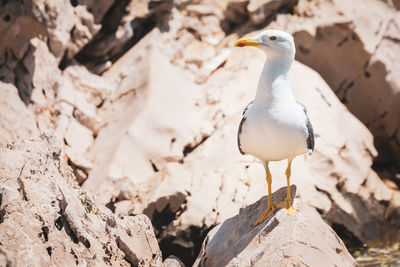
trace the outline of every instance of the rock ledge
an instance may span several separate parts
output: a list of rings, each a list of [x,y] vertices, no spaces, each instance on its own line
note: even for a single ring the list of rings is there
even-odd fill
[[[289,217],[285,209],[281,209],[263,223],[256,227],[252,226],[253,221],[266,209],[267,201],[265,196],[255,203],[241,210],[239,214],[226,220],[212,229],[206,238],[194,266],[321,266],[321,262],[326,266],[355,266],[356,262],[349,253],[343,243],[333,230],[323,221],[318,213],[299,198],[294,198],[294,205],[298,213]],[[283,200],[287,189],[283,187],[272,194],[275,203]],[[292,186],[292,191],[295,191],[295,186]]]

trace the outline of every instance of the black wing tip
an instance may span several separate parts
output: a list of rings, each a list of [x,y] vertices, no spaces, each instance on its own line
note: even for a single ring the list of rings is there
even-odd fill
[[[240,152],[242,155],[246,155],[246,154],[241,148],[240,139],[240,135],[242,132],[242,128],[244,123],[246,119],[245,114],[253,103],[255,101],[251,101],[244,109],[242,113],[243,116],[241,122],[240,122],[238,131],[237,140],[238,148]]]
[[[314,133],[313,128],[311,122],[307,115],[307,121],[306,123],[308,131],[307,146],[308,150],[314,151],[315,144]]]
[[[244,123],[246,119],[246,117],[243,117],[239,125],[237,137],[237,141],[238,147],[239,150],[242,155],[245,155],[244,151],[241,149],[240,136],[242,132],[242,128]]]
[[[308,148],[310,155],[314,150],[315,144],[314,133],[312,125],[310,120],[307,114],[307,110],[305,106],[301,103],[297,101],[296,101],[303,109],[306,116],[306,126],[308,131],[307,144],[307,150]]]

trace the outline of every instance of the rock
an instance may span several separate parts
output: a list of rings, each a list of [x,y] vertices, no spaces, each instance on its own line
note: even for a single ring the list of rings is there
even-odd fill
[[[67,132],[65,134],[65,140],[74,150],[78,152],[83,153],[92,145],[93,141],[93,133],[88,129],[75,120],[71,119],[67,129]]]
[[[313,71],[297,62],[293,67],[294,89],[297,99],[306,105],[316,132],[316,152],[310,157],[298,157],[293,164],[293,183],[304,200],[317,210],[347,244],[366,242],[381,235],[382,230],[398,229],[400,199],[392,160],[398,154],[398,80],[396,76],[398,57],[398,14],[396,1],[311,1],[306,0],[290,1],[233,0],[229,1],[91,0],[35,0],[21,5],[12,1],[2,1],[0,33],[4,40],[0,45],[1,114],[0,119],[0,265],[158,265],[162,264],[149,221],[139,214],[145,213],[153,222],[155,234],[166,257],[174,254],[191,267],[209,230],[266,195],[263,167],[252,158],[242,156],[237,152],[236,135],[243,108],[253,97],[265,55],[254,49],[231,49],[235,38],[264,27],[284,29],[294,34],[297,45],[297,59],[318,71],[329,85]],[[272,163],[273,191],[285,185],[284,162]],[[361,119],[375,135],[379,158],[374,148],[372,134],[336,99],[331,87],[344,104]],[[389,162],[392,167],[378,172],[384,183],[371,168],[373,160],[378,171]],[[180,264],[178,260],[168,259],[163,264]]]
[[[4,148],[8,145],[12,145],[12,143],[22,139],[26,139],[32,137],[38,136],[39,132],[35,123],[35,120],[33,115],[27,107],[23,103],[18,95],[18,90],[13,85],[0,82],[0,129],[0,148]]]
[[[215,57],[215,48],[212,46],[205,43],[195,42],[194,42],[187,47],[186,47],[184,51],[183,52],[183,56],[186,60],[186,64],[193,64],[199,68],[201,68],[203,63],[208,61]]]
[[[47,133],[42,135],[40,140],[36,138],[31,141],[18,141],[12,147],[0,149],[0,246],[0,262],[15,266],[31,264],[38,265],[74,265],[87,264],[91,265],[128,266],[133,263],[130,252],[140,256],[139,264],[161,266],[161,253],[158,247],[150,221],[144,215],[126,216],[123,220],[114,217],[109,210],[97,205],[90,193],[77,190],[78,186],[70,169],[63,160],[61,149],[57,144],[55,136]],[[134,252],[116,241],[122,239],[129,243],[134,243],[142,249]]]
[[[196,79],[196,83],[200,84],[206,82],[206,81],[211,75],[214,72],[226,62],[230,55],[230,49],[222,49],[219,54],[209,60],[207,60],[205,64],[201,66],[200,73]]]
[[[283,8],[289,9],[293,9],[293,7],[297,4],[298,0],[251,0],[248,5],[247,9],[249,13],[250,20],[252,24],[257,25],[264,23],[268,20],[271,21],[278,11]]]
[[[226,220],[212,229],[206,238],[194,266],[298,266],[302,265],[309,266],[318,266],[322,263],[326,266],[356,266],[356,262],[347,250],[344,244],[333,230],[324,222],[316,211],[308,206],[300,199],[296,198],[293,202],[298,214],[289,216],[285,209],[280,209],[263,223],[256,227],[252,226],[253,221],[266,209],[267,199],[263,196],[259,201],[241,210],[239,214]],[[286,195],[286,188],[284,187],[273,194],[273,201],[283,201]]]
[[[66,68],[63,73],[67,90],[73,94],[73,101],[69,103],[74,104],[74,109],[71,115],[83,125],[89,129],[96,135],[100,129],[105,124],[98,115],[98,107],[101,107],[105,100],[108,97],[115,86],[109,83],[101,77],[90,73],[85,67],[79,66],[71,66]]]
[[[74,173],[76,177],[79,184],[81,184],[87,179],[88,175],[88,173],[92,170],[93,166],[93,163],[89,160],[80,152],[76,150],[70,146],[66,145],[65,148],[65,154],[68,158],[70,162],[70,164],[74,171]]]
[[[134,266],[159,266],[161,263],[161,253],[159,249],[158,244],[151,227],[149,227],[151,224],[150,220],[144,215],[139,215],[132,218],[123,219],[127,230],[127,233],[122,233],[118,236],[117,240],[119,248],[124,252],[127,260]],[[148,242],[143,242],[145,240]]]
[[[253,97],[252,92],[246,88],[255,88],[264,59],[260,51],[254,50],[236,50],[222,69],[217,70],[205,85],[209,90],[206,97],[218,104],[219,112],[225,115],[219,120],[215,118],[218,126],[211,136],[185,156],[183,165],[175,162],[168,163],[148,181],[152,184],[147,197],[141,199],[141,204],[137,203],[133,213],[143,212],[150,217],[155,224],[156,231],[162,249],[166,255],[172,254],[178,256],[185,264],[190,265],[194,262],[189,257],[198,251],[191,235],[200,236],[200,240],[211,227],[238,213],[240,209],[254,202],[261,196],[266,194],[264,172],[262,166],[250,157],[242,157],[237,150],[236,138],[238,124],[244,107]],[[387,209],[383,203],[395,203],[400,196],[397,192],[388,189],[371,168],[373,155],[376,155],[371,134],[341,103],[318,74],[301,64],[295,63],[291,74],[294,93],[298,100],[306,106],[313,125],[316,137],[316,150],[311,157],[301,156],[294,161],[292,182],[298,186],[298,190],[305,200],[322,213],[324,218],[344,236],[349,233],[352,238],[365,242],[386,228],[382,226]],[[273,191],[285,185],[284,172],[285,162],[272,163]]]
[[[224,10],[225,21],[231,22],[237,24],[243,23],[243,22],[247,21],[249,17],[247,9],[247,7],[250,1],[248,0],[230,0],[227,5],[225,12]]]
[[[101,23],[101,21],[106,13],[112,6],[114,3],[115,5],[115,0],[78,0],[78,4],[84,4],[89,12],[93,14],[95,24],[96,23],[97,24]]]
[[[189,12],[191,14],[198,16],[215,15],[215,13],[220,11],[213,6],[209,5],[189,5],[185,7],[185,10]]]
[[[399,90],[400,80],[394,74],[398,68],[399,54],[397,43],[400,36],[398,28],[400,24],[398,12],[389,5],[379,1],[370,1],[369,8],[363,9],[356,8],[361,2],[355,1],[349,6],[338,1],[313,7],[313,17],[303,19],[299,28],[299,22],[287,15],[280,15],[274,27],[284,27],[294,34],[297,50],[296,59],[318,71],[353,114],[363,122],[374,135],[376,148],[380,153],[375,163],[385,165],[393,164],[393,158],[396,158],[395,165],[400,165],[399,150],[400,152],[399,137],[396,133],[400,111],[396,95]],[[320,19],[329,17],[329,21]],[[374,20],[369,19],[374,16]]]
[[[185,267],[185,265],[176,257],[172,255],[171,255],[162,263],[162,267]]]
[[[214,128],[213,122],[204,118],[212,117],[200,103],[202,97],[200,88],[189,79],[182,75],[180,69],[171,65],[165,55],[157,40],[160,38],[160,31],[155,29],[107,71],[103,76],[109,83],[118,84],[117,88],[105,102],[101,110],[100,117],[107,125],[98,134],[91,152],[94,156],[94,167],[83,187],[101,193],[96,196],[104,203],[110,202],[126,185],[122,186],[118,181],[130,181],[135,192],[147,189],[149,179],[169,162],[179,162],[183,158],[186,151],[200,143],[204,137],[210,134]],[[138,72],[142,75],[130,75]],[[122,114],[116,119],[115,114]]]
[[[103,19],[103,26],[99,33],[77,54],[76,58],[82,63],[90,63],[89,67],[93,68],[99,64],[103,64],[109,60],[114,61],[120,57],[131,47],[135,44],[169,14],[172,7],[172,0],[164,1],[142,1],[134,0],[132,1],[116,1],[110,9],[105,15]]]
[[[400,10],[400,1],[398,0],[394,0],[392,1],[394,6],[397,10]]]
[[[29,40],[40,35],[44,38],[48,40],[49,47],[54,56],[60,61],[63,56],[69,59],[81,48],[86,44],[101,27],[97,24],[101,20],[102,14],[109,4],[104,2],[98,3],[95,13],[97,22],[94,22],[94,17],[84,6],[78,5],[73,6],[70,2],[61,0],[51,1],[36,0],[22,6],[17,3],[12,1],[4,4],[0,14],[3,19],[0,25],[2,36],[6,36],[7,42],[4,42],[0,48],[0,57],[2,62],[4,58],[8,61],[13,59],[4,56],[10,53],[4,48],[10,48],[17,60],[21,60],[28,49]],[[103,11],[99,12],[97,11],[103,7]]]

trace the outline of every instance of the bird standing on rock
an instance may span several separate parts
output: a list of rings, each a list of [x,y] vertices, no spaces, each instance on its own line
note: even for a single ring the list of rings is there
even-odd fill
[[[311,153],[314,148],[314,138],[313,129],[304,106],[295,100],[291,88],[288,75],[295,56],[294,38],[288,33],[277,30],[266,30],[255,37],[240,39],[235,42],[235,47],[242,47],[249,46],[256,47],[264,51],[267,57],[259,82],[255,99],[244,110],[238,133],[238,146],[241,154],[249,154],[261,160],[264,164],[268,189],[268,205],[264,213],[254,222],[254,226],[260,224],[273,214],[275,207],[285,207],[289,215],[297,213],[293,206],[290,191],[291,162],[297,156],[307,152]],[[271,185],[272,179],[268,165],[270,161],[278,161],[288,159],[288,165],[285,173],[287,180],[287,195],[284,201],[275,205],[272,201]]]

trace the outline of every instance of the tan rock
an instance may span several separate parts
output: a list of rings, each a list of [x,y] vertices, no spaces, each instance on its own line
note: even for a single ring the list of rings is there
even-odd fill
[[[2,36],[8,36],[7,41],[0,49],[0,58],[3,58],[6,52],[4,48],[11,48],[15,53],[17,61],[22,59],[27,50],[27,46],[31,38],[41,36],[48,40],[49,48],[55,57],[60,61],[63,56],[69,59],[92,38],[95,33],[100,29],[100,25],[96,24],[92,15],[85,6],[80,5],[72,6],[70,1],[58,0],[54,1],[34,0],[29,4],[21,6],[18,3],[12,2],[5,3],[2,9],[1,17],[7,18],[1,21]],[[97,7],[108,5],[102,1]],[[96,16],[98,20],[101,15],[96,11]]]
[[[396,135],[400,111],[396,95],[399,90],[400,81],[394,74],[398,68],[399,54],[397,42],[400,37],[398,12],[391,6],[382,1],[368,1],[368,8],[358,8],[362,1],[354,1],[349,4],[338,0],[331,3],[326,2],[313,8],[314,17],[303,18],[301,23],[289,15],[282,15],[272,27],[284,27],[294,34],[298,53],[296,59],[318,71],[353,114],[363,122],[371,131],[375,138],[375,144],[380,152],[377,162],[389,165],[396,157],[396,165],[400,162],[399,153],[399,139]],[[329,18],[329,21],[320,18]]]
[[[214,6],[208,5],[187,5],[189,6],[185,7],[185,10],[192,14],[199,16],[211,15],[215,15],[219,10],[220,9],[216,9]]]
[[[162,267],[185,267],[185,265],[176,257],[172,255],[170,256],[166,259],[165,260],[162,264]]]
[[[115,1],[113,0],[87,0],[83,2],[86,6],[88,11],[93,14],[94,19],[94,23],[99,24],[103,18],[106,13],[110,8]]]
[[[123,220],[114,217],[109,210],[97,205],[90,193],[77,190],[77,185],[70,169],[63,160],[61,149],[57,145],[55,136],[44,134],[41,138],[30,141],[19,141],[13,147],[0,149],[0,219],[1,225],[0,229],[1,249],[0,261],[14,266],[27,265],[36,265],[40,266],[51,265],[78,265],[83,264],[109,266],[129,266],[134,262],[129,262],[130,258],[127,252],[136,253],[145,266],[152,265],[161,266],[161,253],[155,238],[151,224],[144,215],[132,216],[127,217]],[[126,240],[135,244],[142,249],[137,251],[128,250],[122,245],[118,246],[118,240],[130,233]]]
[[[67,145],[63,148],[65,148],[65,154],[68,158],[70,162],[70,164],[73,169],[76,178],[79,184],[81,184],[87,179],[88,175],[88,173],[92,170],[93,166],[93,163],[85,157],[85,155],[71,147]]]
[[[119,190],[114,190],[118,180],[126,178],[139,188],[142,183],[146,186],[148,179],[169,162],[177,162],[182,159],[187,150],[201,142],[202,138],[214,131],[213,122],[206,119],[211,116],[203,106],[199,105],[202,96],[200,88],[189,79],[185,77],[179,69],[171,65],[156,40],[161,35],[157,29],[151,33],[109,69],[103,76],[107,80],[111,83],[119,85],[102,107],[101,120],[108,123],[99,133],[91,152],[94,156],[94,167],[83,187],[92,190],[103,186],[107,193],[102,190],[95,190],[102,193],[98,196],[104,203],[108,203],[112,197],[118,195]],[[140,75],[130,75],[133,73],[140,73]],[[115,119],[116,114],[120,114],[117,119]]]
[[[258,25],[262,23],[266,23],[267,20],[272,20],[275,15],[279,9],[284,8],[290,9],[294,7],[295,4],[297,4],[298,0],[250,0],[249,5],[248,3],[247,10],[248,10],[251,23],[255,25]]]
[[[259,201],[241,210],[239,214],[226,220],[212,229],[206,238],[194,266],[296,266],[300,265],[311,266],[356,266],[356,262],[347,250],[344,244],[333,230],[324,222],[316,211],[308,206],[300,199],[295,199],[294,204],[298,213],[294,215],[288,215],[285,209],[279,210],[263,223],[257,227],[253,227],[250,218],[254,218],[265,210],[267,201],[266,197],[262,197]],[[284,187],[273,194],[273,200],[277,202],[283,201],[286,195],[286,188]]]
[[[151,266],[149,265],[158,266],[161,264],[161,253],[158,244],[151,227],[148,226],[152,224],[146,215],[139,215],[134,217],[128,217],[124,218],[123,222],[125,225],[126,233],[122,233],[118,236],[117,240],[119,248],[125,253],[125,257],[132,265],[137,266]],[[145,240],[148,242],[143,242]]]
[[[0,148],[4,148],[8,145],[12,145],[12,143],[21,139],[25,139],[37,136],[40,134],[36,126],[34,117],[30,110],[25,106],[18,95],[18,90],[13,85],[0,82],[0,144]]]
[[[210,75],[214,72],[226,62],[230,55],[230,49],[224,49],[219,52],[219,54],[209,60],[207,60],[200,70],[200,74],[198,75],[196,79],[196,83],[203,83],[208,79]]]
[[[249,16],[248,14],[247,7],[250,1],[251,0],[230,0],[228,3],[224,12],[225,19],[225,23],[227,21],[232,22],[237,24],[242,23],[248,20]],[[228,28],[228,25],[224,27]]]
[[[185,58],[186,62],[187,63],[196,65],[200,69],[204,61],[208,61],[214,57],[215,55],[215,48],[211,46],[204,43],[196,42],[192,43],[192,44],[185,48],[183,52],[183,57]]]
[[[109,60],[115,61],[118,58],[129,48],[145,35],[169,14],[172,7],[172,0],[164,1],[134,0],[133,1],[116,3],[108,14],[104,18],[103,23],[104,27],[80,52],[77,57],[80,62],[87,63],[94,67],[98,64],[103,64]]]
[[[93,133],[88,129],[75,120],[71,119],[68,126],[67,131],[65,134],[65,139],[68,145],[70,145],[74,150],[78,152],[83,153],[93,144]]]
[[[180,236],[190,236],[193,230],[200,232],[233,216],[241,209],[254,202],[261,196],[266,194],[266,188],[263,167],[250,157],[243,157],[238,153],[236,141],[237,128],[241,117],[242,108],[251,100],[253,92],[247,88],[255,88],[264,58],[259,50],[236,50],[222,69],[217,70],[206,84],[208,97],[218,104],[219,112],[225,115],[218,122],[218,129],[199,146],[184,158],[184,164],[169,163],[150,180],[152,185],[147,197],[141,199],[141,203],[134,212],[144,211],[151,219],[156,215],[171,218],[172,210],[176,210],[174,219],[161,226],[155,226],[160,238],[171,241],[162,245],[162,250],[173,246],[178,247],[168,253],[176,255],[187,264],[192,264],[186,257],[194,252],[194,246]],[[378,232],[384,229],[381,225],[386,211],[385,202],[395,202],[399,195],[385,186],[376,174],[371,168],[372,158],[376,153],[372,143],[372,136],[362,123],[352,116],[317,73],[296,62],[292,69],[293,89],[297,99],[305,105],[314,127],[316,138],[316,150],[311,157],[301,156],[294,161],[292,182],[298,186],[298,191],[306,201],[323,213],[324,217],[329,223],[341,225],[359,239],[365,241],[372,237],[363,225],[372,226]],[[285,185],[284,172],[285,162],[272,163],[273,191]],[[176,229],[186,234],[176,235]],[[217,95],[216,88],[220,88]]]

